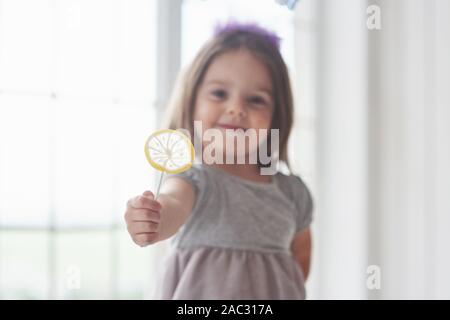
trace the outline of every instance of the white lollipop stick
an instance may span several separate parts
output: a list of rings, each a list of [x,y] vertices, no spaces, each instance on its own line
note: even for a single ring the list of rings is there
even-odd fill
[[[160,189],[162,182],[164,174],[164,171],[161,171],[160,174],[160,176],[157,188],[156,194],[154,200],[158,200],[157,199],[159,195]]]

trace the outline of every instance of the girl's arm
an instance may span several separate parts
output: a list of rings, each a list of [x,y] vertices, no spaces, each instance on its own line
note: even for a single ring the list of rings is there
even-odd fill
[[[184,224],[192,211],[195,198],[195,193],[191,184],[180,178],[173,177],[175,178],[167,179],[161,187],[161,191],[157,200],[161,204],[160,223],[160,229],[157,241],[161,241],[169,238],[177,232],[180,227]]]
[[[311,234],[310,227],[299,232],[295,235],[291,245],[291,249],[296,261],[298,262],[303,272],[305,282],[308,276],[310,267],[311,249]]]

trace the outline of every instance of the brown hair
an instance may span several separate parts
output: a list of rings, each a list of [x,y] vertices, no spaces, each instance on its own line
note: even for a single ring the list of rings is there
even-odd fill
[[[293,120],[293,100],[287,67],[278,49],[262,35],[251,31],[238,29],[218,34],[205,44],[185,71],[180,74],[170,100],[166,120],[166,127],[173,129],[185,129],[189,131],[192,140],[194,136],[193,117],[197,92],[207,70],[217,56],[230,51],[240,49],[247,49],[266,65],[271,76],[273,89],[274,107],[272,118],[271,129],[279,129],[279,160],[283,161],[289,167],[287,148],[288,140]]]

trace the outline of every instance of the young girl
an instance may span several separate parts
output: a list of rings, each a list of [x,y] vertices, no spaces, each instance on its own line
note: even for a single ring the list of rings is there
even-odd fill
[[[257,163],[232,164],[226,163],[195,163],[188,171],[166,176],[156,201],[150,190],[129,200],[125,214],[128,230],[134,242],[142,247],[171,237],[171,252],[166,261],[159,298],[166,299],[305,299],[304,283],[309,271],[311,244],[309,226],[311,222],[313,204],[310,192],[299,176],[277,172],[273,175],[262,175],[260,169],[265,166],[258,159]],[[201,133],[195,132],[193,121],[200,121],[203,130],[216,129],[222,132],[232,129],[279,129],[278,159],[288,166],[287,143],[293,119],[293,102],[287,69],[279,51],[279,40],[277,36],[255,25],[229,24],[216,30],[216,34],[200,51],[186,72],[173,96],[170,129],[186,128],[194,137],[202,139]],[[208,141],[201,140],[204,146],[208,146]],[[223,154],[230,152],[224,146]]]

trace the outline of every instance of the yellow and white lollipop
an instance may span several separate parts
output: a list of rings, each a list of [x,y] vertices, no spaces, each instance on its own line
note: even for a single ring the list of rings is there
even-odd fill
[[[155,132],[148,137],[145,143],[145,149],[144,149],[147,160],[153,168],[161,172],[155,198],[155,200],[158,196],[164,173],[179,173],[188,170],[192,165],[195,153],[194,148],[189,138],[180,131],[168,129],[164,129]]]

